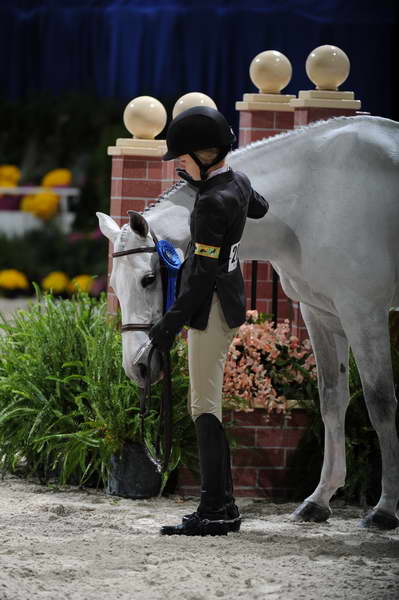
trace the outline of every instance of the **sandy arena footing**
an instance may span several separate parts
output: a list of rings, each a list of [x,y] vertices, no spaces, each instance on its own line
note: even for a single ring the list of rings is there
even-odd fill
[[[289,518],[296,504],[275,504],[265,500],[245,498],[237,499],[244,518],[240,532],[218,537],[159,536],[159,527],[163,524],[174,524],[197,507],[198,498],[183,499],[178,496],[133,500],[108,496],[101,490],[72,486],[42,485],[34,480],[25,480],[8,474],[0,483],[0,600],[68,600],[211,600],[220,598],[254,600],[392,600],[399,599],[399,530],[383,532],[360,529],[357,524],[364,510],[356,506],[336,507],[328,523],[293,523]]]

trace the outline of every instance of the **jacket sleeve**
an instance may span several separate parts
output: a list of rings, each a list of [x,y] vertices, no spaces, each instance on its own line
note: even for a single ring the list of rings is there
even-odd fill
[[[251,191],[248,208],[247,216],[251,218],[258,219],[263,217],[267,212],[269,208],[269,204],[268,201],[251,187],[250,189]]]
[[[167,335],[176,335],[193,314],[197,311],[213,291],[218,269],[219,255],[228,225],[227,211],[223,205],[222,199],[216,195],[200,197],[196,213],[193,238],[194,254],[188,258],[188,264],[184,267],[190,269],[185,278],[184,289],[174,303],[161,319],[160,324]]]

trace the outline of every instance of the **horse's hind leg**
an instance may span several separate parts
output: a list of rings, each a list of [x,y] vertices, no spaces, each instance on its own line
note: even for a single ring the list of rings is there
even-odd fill
[[[315,356],[318,374],[318,384],[320,399],[320,407],[325,429],[324,458],[320,481],[316,489],[295,511],[292,516],[293,520],[318,521],[326,521],[331,513],[329,502],[337,489],[345,484],[346,467],[345,448],[345,415],[349,400],[348,377],[348,342],[338,318],[331,314],[323,312],[301,303],[301,311],[309,333]]]
[[[341,316],[356,362],[362,382],[362,386],[370,420],[378,436],[381,451],[382,465],[382,494],[378,503],[362,521],[363,526],[376,526],[382,529],[391,529],[399,526],[399,520],[396,511],[399,495],[399,442],[396,427],[396,419],[397,401],[394,388],[391,357],[388,320],[388,311],[372,306],[358,314],[350,314],[346,313]]]

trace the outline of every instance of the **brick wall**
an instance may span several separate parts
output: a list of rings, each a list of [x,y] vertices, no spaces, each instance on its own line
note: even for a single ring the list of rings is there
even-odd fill
[[[274,414],[270,416],[268,422],[264,409],[256,409],[250,413],[230,411],[223,411],[223,420],[226,428],[237,441],[240,447],[231,451],[234,488],[235,497],[251,497],[288,498],[293,489],[289,477],[289,465],[291,457],[296,450],[299,442],[309,425],[309,419],[304,410],[298,409],[292,411],[291,417]],[[200,496],[199,482],[186,467],[180,467],[178,475],[178,482],[176,492],[185,495]]]
[[[240,110],[239,140],[239,146],[243,146],[258,140],[276,135],[287,130],[293,129],[294,125],[294,112],[280,111],[258,111],[250,111]]]

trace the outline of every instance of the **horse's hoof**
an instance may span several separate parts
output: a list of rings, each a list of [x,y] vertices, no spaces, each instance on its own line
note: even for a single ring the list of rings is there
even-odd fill
[[[384,511],[380,510],[371,509],[362,519],[360,522],[360,526],[364,528],[377,528],[381,530],[390,530],[394,529],[399,526],[399,519],[395,516],[391,514]]]
[[[296,509],[292,515],[292,520],[297,521],[305,521],[324,522],[328,520],[332,513],[331,509],[324,507],[319,505],[314,502],[309,501],[307,502],[305,501]]]

